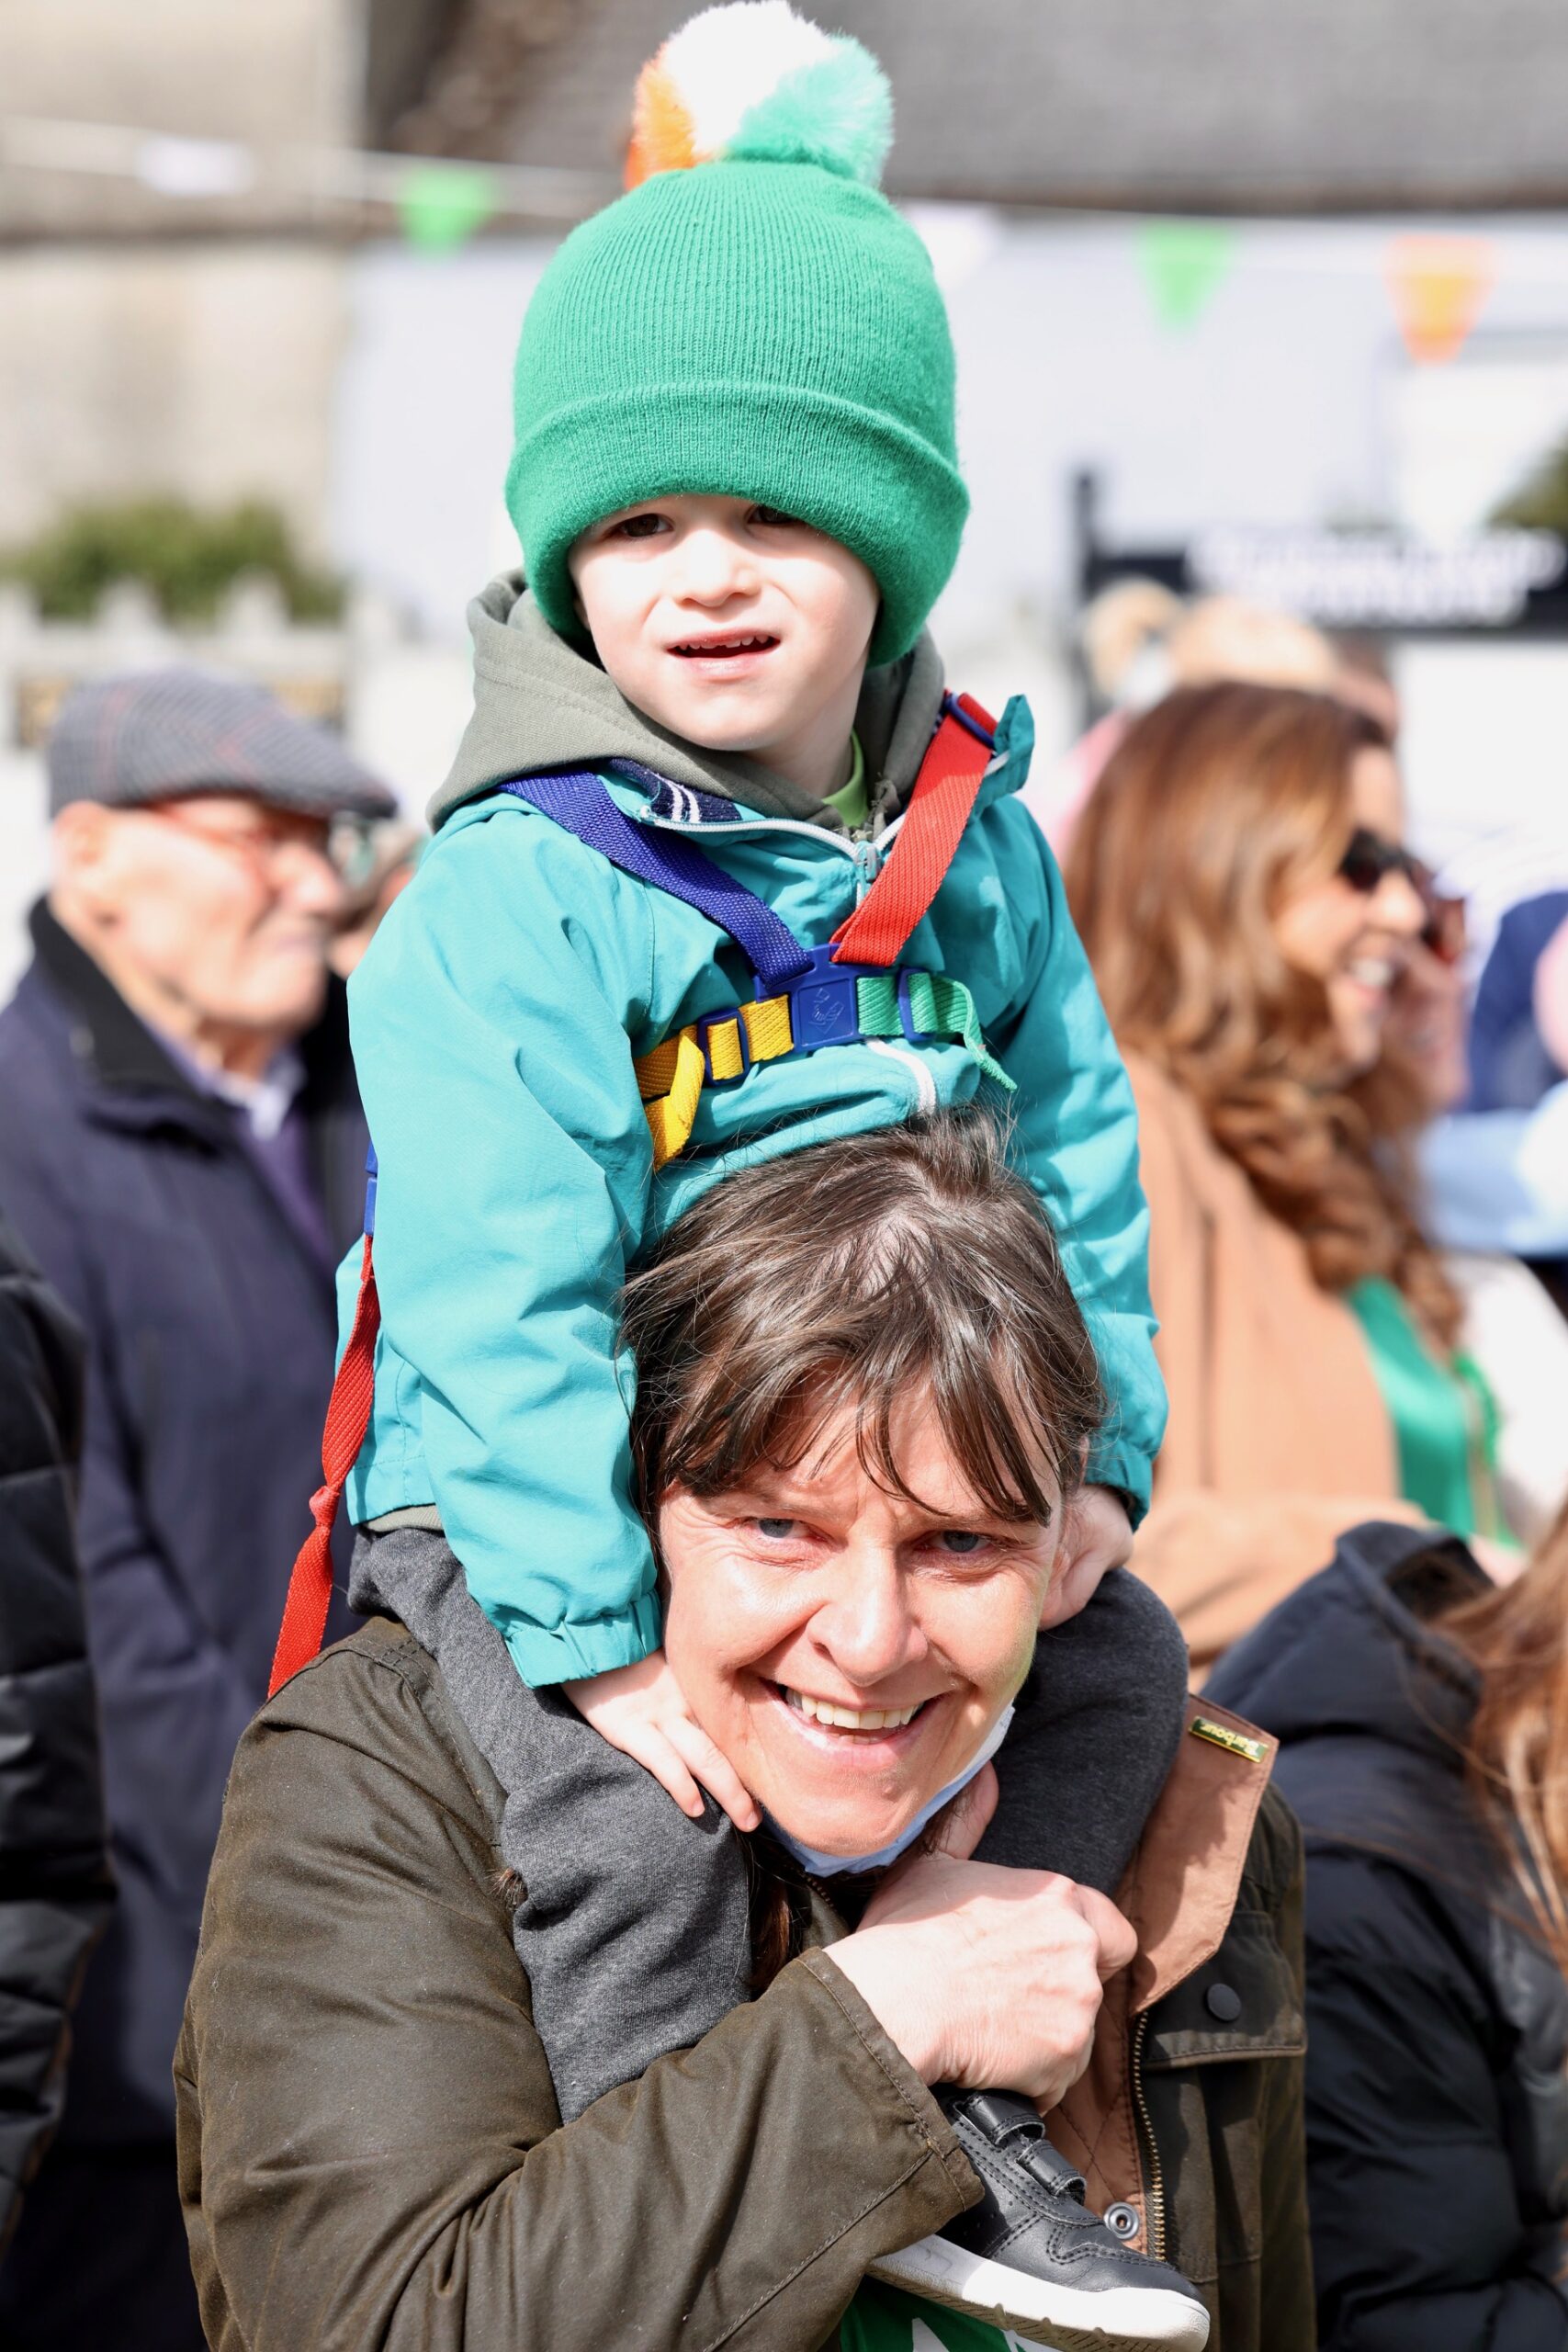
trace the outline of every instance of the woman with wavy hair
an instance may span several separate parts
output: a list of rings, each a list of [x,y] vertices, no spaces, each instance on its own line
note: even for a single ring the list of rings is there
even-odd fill
[[[1491,1464],[1491,1408],[1483,1385],[1459,1348],[1460,1303],[1408,1206],[1399,1147],[1422,1118],[1421,1090],[1384,1041],[1394,990],[1428,919],[1415,865],[1403,845],[1401,789],[1386,737],[1374,718],[1323,695],[1235,683],[1179,691],[1138,720],[1109,764],[1077,832],[1066,873],[1072,908],[1138,1096],[1143,1175],[1151,1210],[1151,1276],[1171,1419],[1135,1563],[1181,1618],[1196,1666],[1202,1668],[1327,1557],[1340,1531],[1363,1519],[1435,1520],[1470,1538],[1500,1532]]]
[[[1274,1611],[1221,1664],[1206,1694],[1243,1707],[1282,1740],[1276,1780],[1302,1821],[1306,1844],[1307,2140],[1319,2344],[1325,2352],[1539,2352],[1568,2343],[1568,1511],[1522,1575],[1498,1590],[1458,1543],[1397,1526],[1359,1527],[1332,1562]]]

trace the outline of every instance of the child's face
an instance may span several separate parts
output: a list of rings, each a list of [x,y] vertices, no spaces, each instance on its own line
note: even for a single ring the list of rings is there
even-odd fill
[[[876,582],[857,557],[821,532],[773,509],[733,497],[680,495],[649,501],[601,520],[580,537],[569,559],[581,614],[606,672],[627,700],[667,730],[705,749],[750,754],[826,792],[840,784],[878,605]]]

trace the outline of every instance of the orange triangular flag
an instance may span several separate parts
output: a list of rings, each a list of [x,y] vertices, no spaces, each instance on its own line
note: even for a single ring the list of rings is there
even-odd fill
[[[1387,263],[1389,286],[1400,331],[1412,359],[1431,365],[1453,358],[1468,339],[1493,281],[1495,267],[1493,250],[1484,239],[1409,234],[1393,240]]]

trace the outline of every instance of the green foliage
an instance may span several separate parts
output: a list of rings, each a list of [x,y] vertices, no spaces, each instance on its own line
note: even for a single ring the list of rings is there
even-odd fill
[[[32,590],[46,618],[88,619],[105,588],[129,579],[146,584],[171,622],[209,622],[222,594],[244,573],[265,573],[276,579],[291,617],[298,621],[332,620],[342,611],[343,583],[302,561],[282,514],[268,504],[251,501],[225,510],[203,510],[174,498],[149,498],[122,503],[85,505],[73,509],[28,544],[0,554],[0,575],[20,580]]]
[[[1568,443],[1562,443],[1544,458],[1488,518],[1494,526],[1544,529],[1568,538]]]

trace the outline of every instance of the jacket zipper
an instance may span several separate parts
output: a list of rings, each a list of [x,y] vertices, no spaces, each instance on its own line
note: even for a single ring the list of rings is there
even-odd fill
[[[1143,2054],[1149,2017],[1145,2009],[1136,2019],[1131,2059],[1132,2086],[1136,2116],[1147,2148],[1148,2176],[1146,2197],[1148,2251],[1156,2259],[1165,2259],[1165,2191],[1157,2148],[1145,2091],[1142,2069]]]
[[[888,846],[906,820],[902,814],[886,826],[875,842],[855,842],[819,825],[803,820],[761,818],[719,821],[685,823],[670,817],[637,816],[633,820],[650,830],[669,830],[685,837],[744,838],[761,833],[779,831],[802,835],[848,858],[863,872],[865,854],[870,853],[872,878]]]

